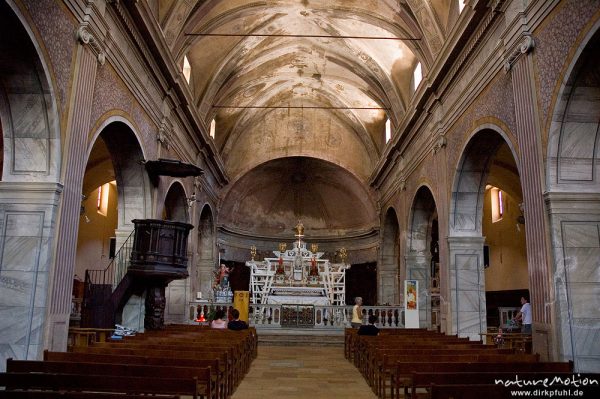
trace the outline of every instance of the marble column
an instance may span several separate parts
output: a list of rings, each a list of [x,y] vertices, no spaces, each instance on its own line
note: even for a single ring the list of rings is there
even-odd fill
[[[552,339],[552,310],[553,294],[551,284],[551,267],[548,256],[548,228],[546,220],[543,194],[544,190],[543,177],[543,157],[540,140],[541,133],[537,108],[538,100],[536,92],[533,62],[530,53],[534,47],[534,40],[529,34],[523,33],[513,52],[508,55],[505,67],[511,73],[515,103],[515,113],[517,128],[516,134],[519,146],[519,157],[521,184],[523,193],[527,255],[529,279],[530,301],[532,307],[533,325],[533,351],[541,354],[544,360],[552,355],[548,352]]]
[[[473,340],[478,340],[482,337],[478,334],[487,332],[484,270],[483,261],[483,251],[484,237],[448,237],[450,277],[449,281],[451,321],[452,329],[446,333],[457,334],[462,337],[469,337]]]
[[[556,294],[555,304],[558,360],[562,361],[573,360],[576,372],[600,373],[600,346],[598,342],[598,331],[600,331],[600,273],[598,261],[600,257],[600,193],[546,193],[546,201],[553,236],[552,245],[555,262],[554,279],[554,287]]]
[[[7,358],[36,360],[40,358],[43,350],[43,334],[47,309],[48,284],[54,243],[56,216],[62,188],[59,183],[0,182],[0,363],[0,371],[4,371]]]
[[[413,280],[417,280],[419,285],[418,301],[419,313],[419,324],[420,328],[431,328],[431,299],[430,295],[431,279],[431,256],[424,255],[419,253],[411,253],[405,257],[406,273],[406,279]]]
[[[88,132],[90,124],[95,77],[98,64],[97,57],[88,46],[81,42],[77,47],[76,63],[71,92],[71,102],[74,106],[69,115],[68,126],[65,145],[63,170],[69,171],[64,176],[64,190],[58,229],[55,265],[52,280],[49,302],[48,322],[45,333],[45,347],[52,350],[59,351],[66,351],[74,270],[82,190],[82,184],[87,160]]]

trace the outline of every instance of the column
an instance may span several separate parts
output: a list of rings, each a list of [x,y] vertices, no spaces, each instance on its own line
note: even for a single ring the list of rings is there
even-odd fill
[[[451,331],[446,332],[450,334],[457,334],[462,337],[469,337],[473,340],[478,340],[482,337],[478,334],[487,332],[486,313],[485,288],[483,257],[484,237],[448,237],[450,278],[449,280],[451,317]]]
[[[419,317],[419,324],[420,328],[431,328],[431,298],[430,294],[431,280],[431,256],[413,252],[410,254],[405,256],[406,274],[406,279],[411,280],[418,280],[419,293],[418,297]]]

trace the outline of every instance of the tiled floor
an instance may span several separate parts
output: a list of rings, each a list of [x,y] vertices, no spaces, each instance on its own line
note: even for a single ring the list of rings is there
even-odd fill
[[[251,368],[232,397],[234,399],[293,398],[324,399],[340,398],[365,399],[373,399],[377,398],[356,368],[344,358],[343,347],[272,346],[259,345],[258,356],[252,364]]]

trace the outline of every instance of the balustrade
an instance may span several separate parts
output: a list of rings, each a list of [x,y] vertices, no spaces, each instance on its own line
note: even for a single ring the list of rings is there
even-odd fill
[[[352,315],[352,306],[314,305],[309,305],[313,310],[314,327],[325,329],[339,329],[350,327],[350,322]],[[262,304],[251,304],[249,311],[249,325],[256,327],[283,328],[289,327],[284,320],[282,308],[299,307],[306,308],[308,305]],[[363,324],[367,323],[369,315],[374,314],[377,318],[376,326],[380,328],[404,328],[404,308],[400,306],[363,306]],[[228,312],[233,308],[233,303],[215,303],[194,301],[189,303],[190,311],[189,323],[194,323],[198,314],[201,308],[207,321],[211,312],[222,309]]]

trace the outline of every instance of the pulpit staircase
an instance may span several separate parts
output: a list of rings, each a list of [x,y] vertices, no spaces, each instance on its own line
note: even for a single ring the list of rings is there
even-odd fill
[[[131,252],[133,248],[134,232],[132,232],[117,252],[112,260],[105,269],[87,269],[85,275],[81,327],[110,328],[114,327],[115,322],[121,322],[115,319],[115,314],[118,314],[135,290],[134,280],[128,272],[130,261]]]

